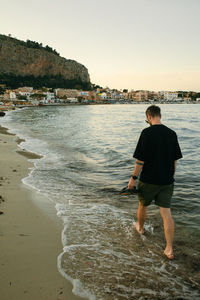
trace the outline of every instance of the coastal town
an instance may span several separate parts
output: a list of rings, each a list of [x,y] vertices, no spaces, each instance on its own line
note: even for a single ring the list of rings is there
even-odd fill
[[[20,106],[32,106],[55,105],[78,104],[114,104],[118,103],[122,104],[141,103],[151,103],[155,102],[164,103],[198,103],[200,100],[200,93],[193,92],[169,91],[162,91],[158,92],[145,90],[127,90],[129,89],[119,90],[106,88],[102,88],[98,87],[95,89],[89,91],[85,91],[76,89],[67,89],[59,88],[55,89],[49,88],[44,87],[40,89],[35,89],[32,87],[20,87],[16,89],[6,89],[4,85],[0,85],[0,107],[4,108]]]

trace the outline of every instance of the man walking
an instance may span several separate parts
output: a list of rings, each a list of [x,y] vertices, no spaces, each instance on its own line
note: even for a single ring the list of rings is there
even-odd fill
[[[139,234],[144,234],[144,224],[146,217],[146,209],[149,204],[155,199],[155,204],[159,206],[161,215],[163,220],[165,238],[166,240],[166,246],[164,253],[169,260],[174,258],[173,252],[174,222],[171,213],[170,205],[174,186],[174,175],[176,168],[177,160],[183,157],[179,145],[176,133],[172,130],[161,123],[161,112],[159,106],[151,105],[146,111],[147,122],[151,125],[142,131],[135,150],[133,157],[136,158],[134,170],[129,182],[128,187],[130,190],[136,186],[136,180],[140,173],[140,178],[138,186],[139,191],[139,204],[137,214],[137,221],[134,225]]]

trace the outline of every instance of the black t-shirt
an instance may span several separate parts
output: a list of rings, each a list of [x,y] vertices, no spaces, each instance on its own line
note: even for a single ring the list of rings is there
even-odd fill
[[[159,124],[157,125],[153,125],[147,128],[142,131],[135,150],[133,157],[139,160],[144,161],[144,165],[140,176],[140,180],[145,183],[156,184],[161,185],[170,184],[174,182],[174,177],[173,179],[174,171],[174,161],[182,158],[182,154],[179,145],[176,133],[165,125]]]

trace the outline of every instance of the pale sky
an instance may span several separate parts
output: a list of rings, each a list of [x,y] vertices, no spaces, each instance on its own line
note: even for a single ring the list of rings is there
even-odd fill
[[[187,90],[200,91],[200,0],[68,0],[0,0],[0,33],[12,36],[22,40],[33,40],[56,49],[62,56],[68,59],[73,59],[86,66],[90,74],[91,82],[106,87],[121,89],[144,89],[157,91],[162,90]]]

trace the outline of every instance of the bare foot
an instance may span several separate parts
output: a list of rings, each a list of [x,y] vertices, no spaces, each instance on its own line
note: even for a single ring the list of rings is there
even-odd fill
[[[140,227],[138,222],[134,223],[134,226],[137,231],[140,235],[144,234],[144,230],[140,228]]]
[[[173,251],[172,250],[170,251],[165,250],[163,253],[169,260],[173,260],[174,258]]]

